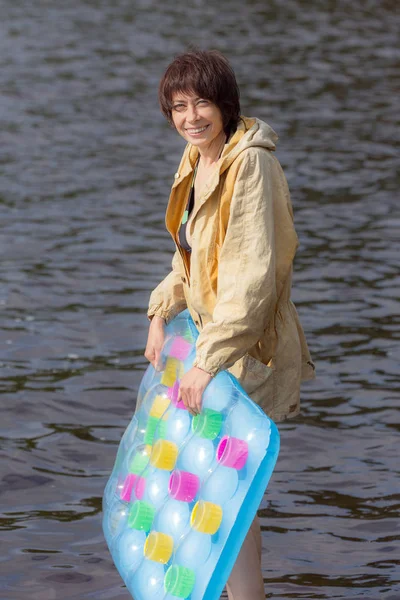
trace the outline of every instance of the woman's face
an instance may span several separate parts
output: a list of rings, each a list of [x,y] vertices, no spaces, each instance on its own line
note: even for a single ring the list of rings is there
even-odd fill
[[[188,142],[202,149],[206,148],[223,135],[223,124],[222,115],[220,109],[210,101],[199,97],[196,94],[190,93],[185,94],[176,92],[172,99],[172,119],[175,127],[180,135]]]

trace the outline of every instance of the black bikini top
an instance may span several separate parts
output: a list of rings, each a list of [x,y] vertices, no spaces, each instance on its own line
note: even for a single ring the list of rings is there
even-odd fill
[[[188,242],[186,232],[188,219],[192,211],[194,205],[195,197],[195,191],[194,186],[199,160],[199,158],[196,163],[193,175],[188,201],[182,219],[178,234],[179,243],[183,249],[190,253],[192,249]]]

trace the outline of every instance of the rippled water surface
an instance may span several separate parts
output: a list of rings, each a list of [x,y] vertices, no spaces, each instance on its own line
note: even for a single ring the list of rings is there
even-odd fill
[[[5,600],[97,599],[129,600],[112,562],[101,532],[101,498],[120,438],[134,410],[136,392],[146,364],[143,354],[147,331],[146,306],[150,291],[169,269],[172,245],[162,223],[170,185],[183,145],[157,111],[156,85],[168,61],[191,42],[219,48],[231,59],[241,86],[244,114],[265,119],[280,135],[277,153],[289,181],[301,243],[295,266],[294,295],[318,370],[318,380],[303,386],[302,416],[281,425],[282,451],[260,513],[263,527],[263,570],[267,598],[399,600],[400,596],[398,383],[399,295],[398,127],[399,103],[399,20],[395,2],[284,1],[207,3],[203,0],[168,3],[140,0],[37,2],[2,0],[0,28],[0,238],[1,482],[1,598]]]

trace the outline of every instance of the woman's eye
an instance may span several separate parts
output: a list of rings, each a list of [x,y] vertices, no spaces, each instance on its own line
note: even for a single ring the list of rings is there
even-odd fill
[[[173,106],[173,110],[179,111],[184,109],[184,104],[177,104]]]
[[[199,99],[198,104],[208,104],[208,101],[206,100],[200,100]]]

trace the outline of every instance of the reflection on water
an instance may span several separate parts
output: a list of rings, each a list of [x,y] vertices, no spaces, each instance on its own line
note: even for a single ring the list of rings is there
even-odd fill
[[[280,135],[277,154],[289,179],[301,244],[296,262],[294,295],[318,369],[318,379],[304,387],[302,417],[281,425],[282,452],[261,511],[263,531],[263,570],[268,598],[355,598],[396,600],[400,597],[398,511],[398,395],[395,391],[400,371],[394,353],[398,336],[399,256],[397,197],[399,164],[397,152],[398,82],[397,22],[394,3],[306,3],[301,0],[242,3],[232,0],[224,11],[201,1],[160,6],[148,1],[37,3],[3,1],[0,28],[1,138],[0,160],[1,270],[1,446],[3,459],[0,484],[3,563],[2,597],[6,600],[69,598],[127,599],[127,594],[113,566],[101,532],[101,495],[115,457],[117,444],[133,411],[137,388],[146,364],[143,354],[147,327],[145,312],[149,292],[169,268],[172,245],[164,229],[164,209],[182,145],[157,111],[156,87],[166,61],[191,42],[220,48],[231,58],[241,85],[244,114],[266,119]]]

